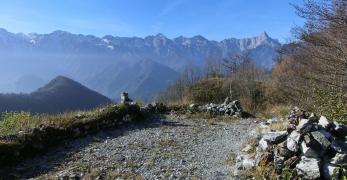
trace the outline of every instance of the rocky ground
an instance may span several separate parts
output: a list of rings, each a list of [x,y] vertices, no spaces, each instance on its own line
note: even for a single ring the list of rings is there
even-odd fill
[[[239,153],[248,138],[255,135],[255,126],[254,119],[231,120],[226,121],[195,119],[187,119],[181,116],[170,115],[155,118],[145,123],[138,123],[129,125],[124,127],[106,131],[71,142],[40,157],[26,161],[19,165],[12,172],[12,176],[19,178],[50,179],[77,179],[81,177],[85,179],[92,179],[101,178],[112,179],[116,178],[145,179],[190,179],[194,178],[213,179],[230,179],[235,169],[234,164],[235,158]]]

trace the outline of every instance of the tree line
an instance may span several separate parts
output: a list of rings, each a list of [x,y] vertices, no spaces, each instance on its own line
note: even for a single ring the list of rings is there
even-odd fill
[[[310,0],[305,0],[302,6],[293,5],[297,15],[305,19],[304,25],[292,28],[293,40],[285,44],[278,52],[279,56],[271,71],[258,67],[250,57],[247,52],[230,56],[223,59],[210,57],[206,59],[204,72],[199,72],[193,68],[187,68],[180,79],[160,94],[158,98],[162,101],[174,103],[198,103],[221,102],[226,97],[230,97],[234,99],[240,99],[245,108],[250,112],[255,113],[259,112],[270,107],[281,105],[296,105],[311,111],[324,114],[333,119],[341,121],[347,121],[347,111],[346,107],[347,97],[347,0],[326,0],[322,1]]]

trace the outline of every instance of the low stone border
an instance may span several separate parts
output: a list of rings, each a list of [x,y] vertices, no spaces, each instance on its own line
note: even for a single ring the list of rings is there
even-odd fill
[[[81,120],[66,127],[57,127],[41,125],[42,126],[34,128],[27,132],[20,132],[17,134],[0,137],[0,167],[4,167],[12,165],[26,158],[33,157],[44,152],[51,147],[55,147],[65,141],[85,136],[89,134],[95,133],[105,129],[116,127],[120,125],[134,121],[143,119],[156,112],[154,111],[149,112],[145,109],[141,108],[137,105],[125,104],[127,105],[108,107],[102,110],[105,112],[99,117],[95,119],[84,121],[82,116]]]

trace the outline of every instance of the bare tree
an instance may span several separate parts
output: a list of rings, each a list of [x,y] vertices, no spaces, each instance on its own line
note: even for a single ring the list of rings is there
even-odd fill
[[[224,68],[220,58],[215,57],[210,55],[205,60],[205,76],[208,78],[223,77],[224,75]]]
[[[347,78],[346,80],[347,72],[347,1],[345,0],[316,1],[312,0],[307,0],[303,7],[295,6],[298,15],[306,19],[304,27],[297,28],[294,30],[298,38],[304,44],[302,47],[301,60],[304,65],[308,65],[309,68],[306,74],[306,78],[309,78],[313,81],[318,84],[324,85],[332,90],[341,94],[347,89]]]

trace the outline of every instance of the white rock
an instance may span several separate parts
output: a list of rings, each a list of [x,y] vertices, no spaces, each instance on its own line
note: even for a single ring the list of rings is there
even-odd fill
[[[261,151],[265,151],[267,149],[268,145],[267,141],[266,141],[262,138],[259,142],[259,146]]]
[[[299,147],[298,143],[301,135],[296,131],[292,131],[290,135],[288,136],[287,141],[287,147],[290,151],[297,152]]]
[[[319,120],[318,124],[324,128],[327,128],[329,124],[329,123],[326,117],[325,116],[321,116]]]
[[[323,172],[324,178],[328,179],[332,179],[334,176],[334,172],[337,167],[334,166],[328,163],[325,163],[323,166],[322,170]]]
[[[236,167],[239,169],[249,169],[255,166],[255,160],[252,159],[247,155],[244,154],[242,155],[237,156],[236,161]]]
[[[301,130],[302,128],[306,126],[306,124],[310,121],[307,119],[301,119],[299,122],[299,123],[296,128],[298,129],[296,130]]]
[[[316,179],[320,177],[319,164],[319,160],[314,158],[308,158],[302,155],[301,160],[296,166],[296,169],[298,173],[298,175],[304,178],[305,179]]]
[[[343,166],[347,165],[347,154],[336,153],[335,157],[334,157],[330,159],[330,163],[334,165],[343,165]]]

